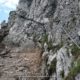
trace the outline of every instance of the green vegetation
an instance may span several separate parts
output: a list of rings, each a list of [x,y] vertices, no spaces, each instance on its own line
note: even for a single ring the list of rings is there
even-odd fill
[[[45,42],[46,42],[48,46],[48,50],[53,50],[54,51],[58,50],[63,46],[63,42],[62,42],[58,45],[57,46],[53,46],[53,41],[51,39],[48,43],[48,35],[46,34],[42,36],[41,40],[38,41],[41,43],[42,47],[43,47]]]
[[[49,42],[48,41],[47,37],[48,39],[48,35],[43,35],[39,41],[41,44],[43,48],[45,42]]]
[[[42,47],[43,47],[45,42],[46,42],[48,46],[48,50],[49,50],[53,49],[52,40],[49,42],[48,41],[48,35],[46,33],[45,36],[44,34],[39,42],[41,43]]]
[[[54,59],[49,67],[49,74],[53,74],[51,73],[56,72],[56,66],[57,60],[55,58],[55,61]]]
[[[71,52],[74,57],[74,61],[75,61],[72,65],[72,69],[71,67],[70,71],[68,75],[64,80],[75,80],[75,76],[79,73],[80,73],[80,60],[79,55],[80,57],[80,50],[74,43],[71,48],[73,50]],[[79,58],[79,59],[78,59],[78,58]]]
[[[77,58],[80,54],[80,50],[74,43],[72,46],[72,52],[71,52],[74,57]]]
[[[62,73],[60,74],[62,77],[63,79],[64,77],[64,70],[60,72]]]
[[[70,71],[70,72],[66,78],[63,80],[75,80],[75,76],[79,73],[80,73],[80,59],[78,59],[78,61],[77,59],[75,63],[77,64],[74,64]]]

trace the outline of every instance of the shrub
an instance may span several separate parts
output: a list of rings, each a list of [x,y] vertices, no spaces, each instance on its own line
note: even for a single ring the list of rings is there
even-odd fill
[[[65,70],[61,71],[61,75],[63,79],[64,77],[64,71]]]
[[[39,41],[41,44],[43,49],[44,45],[45,41],[46,42],[48,46],[48,51],[52,50],[55,51],[59,50],[63,45],[63,44],[62,40],[61,43],[55,46],[53,46],[53,41],[51,39],[48,43],[48,34],[44,34],[40,40]]]
[[[56,59],[52,61],[50,66],[49,69],[49,75],[52,75],[53,72],[56,72],[56,66],[57,60]]]
[[[48,46],[48,50],[51,50],[53,48],[52,43],[52,39],[49,43],[48,40],[48,35],[46,33],[45,36],[44,34],[39,42],[41,43],[42,47],[43,47],[45,42],[46,42]]]
[[[79,73],[80,73],[80,60],[79,58],[76,62],[76,66],[74,63],[74,65],[71,69],[68,75],[65,79],[66,80],[75,80],[75,76]]]
[[[73,43],[71,54],[72,52],[72,54],[76,59],[80,54],[80,49],[74,44]]]

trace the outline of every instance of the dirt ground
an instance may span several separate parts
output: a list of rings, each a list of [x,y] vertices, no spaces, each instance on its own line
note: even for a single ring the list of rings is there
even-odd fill
[[[41,62],[41,50],[37,48],[35,49],[29,49],[25,51],[24,50],[21,52],[16,52],[16,48],[14,49],[13,49],[7,54],[5,55],[7,56],[1,57],[0,55],[0,80],[38,80],[39,79],[38,76],[40,76]]]

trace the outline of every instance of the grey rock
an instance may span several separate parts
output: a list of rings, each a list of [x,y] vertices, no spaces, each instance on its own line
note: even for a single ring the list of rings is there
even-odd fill
[[[44,51],[47,52],[48,50],[48,46],[46,42],[44,44]]]
[[[0,32],[0,42],[2,42],[4,38],[8,35],[9,31],[9,28],[8,30],[7,26],[4,25],[7,25],[5,24],[2,26],[6,26],[4,27],[1,27]]]
[[[67,49],[64,47],[60,49],[57,56],[57,63],[56,68],[57,76],[57,80],[62,80],[61,73],[63,71],[64,71],[64,75],[65,77],[68,76],[69,70],[69,69],[71,66],[72,61],[72,57],[70,52],[67,53]],[[68,55],[69,53],[69,57]]]
[[[56,60],[56,54],[53,54],[53,52],[51,50],[48,55],[48,59],[47,64],[50,65],[52,64],[52,60],[53,62],[55,58]]]
[[[78,0],[20,0],[18,5],[16,11],[14,11],[10,12],[8,23],[9,33],[8,34],[4,39],[4,40],[2,39],[3,35],[4,32],[5,34],[5,30],[3,33],[1,33],[2,35],[0,39],[2,40],[5,45],[17,47],[24,48],[31,48],[29,49],[36,47],[37,43],[39,43],[40,46],[43,47],[43,52],[42,59],[43,57],[42,66],[42,75],[45,76],[51,76],[50,79],[51,80],[53,79],[52,76],[55,76],[54,80],[62,80],[61,72],[63,72],[65,78],[67,76],[69,72],[69,68],[71,68],[72,57],[70,47],[69,48],[67,52],[67,47],[63,47],[59,45],[61,44],[64,45],[68,43],[70,44],[75,43],[78,45],[80,44],[79,36],[78,32],[80,29],[80,1]],[[56,66],[55,64],[56,69],[54,73],[54,71],[49,75],[48,66],[47,64],[52,65],[52,63],[56,58]],[[48,35],[48,42],[44,42],[43,44],[45,45],[41,46],[41,43],[37,42],[41,39],[45,34]],[[49,45],[50,40],[51,41],[52,47],[49,51],[48,49]],[[3,26],[6,26],[5,22],[4,21]],[[11,72],[14,72],[14,67],[13,69],[12,67],[13,71]],[[20,75],[23,74],[21,71]],[[20,69],[23,68],[22,66]],[[24,72],[25,74],[27,73],[25,72]],[[49,79],[50,78],[46,79],[49,80]],[[0,31],[1,32],[2,32],[2,30]],[[4,62],[7,63],[9,62]],[[12,60],[11,62],[13,62]],[[44,78],[42,79],[44,80]],[[51,50],[53,51],[50,51]]]
[[[77,74],[76,78],[75,76],[75,80],[79,80],[80,78],[80,74]]]
[[[0,25],[0,30],[1,28],[1,23]]]
[[[8,25],[5,20],[1,23],[1,28],[6,28]]]
[[[24,20],[27,14],[24,10],[20,9],[18,9],[16,13],[17,13],[18,16],[24,18]]]
[[[17,16],[16,11],[12,11],[9,13],[8,24],[8,28],[10,28],[14,25],[16,17],[17,17],[16,14]]]

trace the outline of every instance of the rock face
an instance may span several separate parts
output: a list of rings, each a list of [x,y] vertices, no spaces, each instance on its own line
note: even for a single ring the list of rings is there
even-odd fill
[[[56,70],[57,74],[57,80],[62,80],[62,78],[67,76],[69,72],[69,70],[71,66],[72,60],[72,56],[68,49],[64,47],[62,48],[58,51],[57,58]]]
[[[2,42],[5,37],[6,36],[7,36],[9,32],[8,25],[5,21],[5,20],[1,23],[0,27],[1,25],[0,32],[0,42]]]
[[[5,44],[5,46],[10,47],[11,51],[13,46],[14,50],[16,49],[14,48],[18,48],[18,51],[23,51],[24,53],[24,48],[25,50],[38,48],[38,47],[42,49],[40,60],[41,60],[40,70],[39,73],[44,77],[39,78],[39,80],[76,80],[80,80],[80,62],[79,64],[80,56],[80,34],[79,36],[80,28],[80,1],[78,0],[19,0],[19,3],[17,7],[16,11],[11,11],[9,15],[10,15],[9,18],[7,25],[9,32],[1,42]],[[19,79],[19,78],[15,80],[25,80],[28,78],[23,78]],[[25,70],[21,73],[23,74],[27,72],[23,72],[28,70],[26,70]],[[36,80],[34,79],[27,79],[30,80]],[[33,56],[35,57],[35,52]],[[14,72],[17,70],[13,70]],[[8,53],[11,54],[11,52]],[[15,52],[13,53],[17,54]],[[1,61],[4,62],[4,60]],[[24,63],[24,62],[26,61],[21,62]],[[20,67],[22,65],[21,63]],[[23,67],[20,68],[23,69]],[[8,71],[10,69],[9,67]],[[31,61],[33,60],[32,58]],[[24,68],[27,69],[29,68]],[[28,52],[27,54],[29,54]],[[12,59],[14,59],[13,57]],[[4,25],[5,27],[5,24]],[[8,57],[9,59],[9,56]],[[4,70],[3,71],[4,73]]]
[[[79,74],[74,78],[77,80],[79,80],[80,78],[80,74]]]
[[[8,24],[9,29],[10,28],[14,25],[16,16],[17,16],[16,11],[12,11],[9,13]]]
[[[60,43],[61,39],[61,38],[66,40],[67,38],[71,36],[71,38],[70,39],[72,38],[77,43],[78,38],[77,33],[79,29],[79,5],[78,1],[72,1],[74,0],[68,1],[70,0],[66,1],[54,0],[48,1],[50,0],[43,0],[45,1],[41,0],[42,1],[38,0],[37,1],[35,0],[20,0],[19,3],[18,8],[17,6],[17,11],[15,12],[11,12],[10,15],[11,17],[9,17],[9,26],[11,26],[11,28],[9,32],[9,35],[7,37],[9,41],[9,42],[13,43],[12,42],[16,44],[19,43],[20,43],[21,46],[23,43],[24,42],[29,38],[38,40],[38,38],[42,36],[46,31],[47,35],[50,31],[52,35],[53,36],[53,40],[56,41],[53,43]],[[70,36],[66,36],[65,34],[67,32]],[[15,17],[15,15],[16,15],[18,16]],[[28,42],[27,40],[26,44]],[[46,20],[47,22],[44,21]],[[11,16],[12,14],[13,16]],[[64,31],[66,30],[66,32]]]

